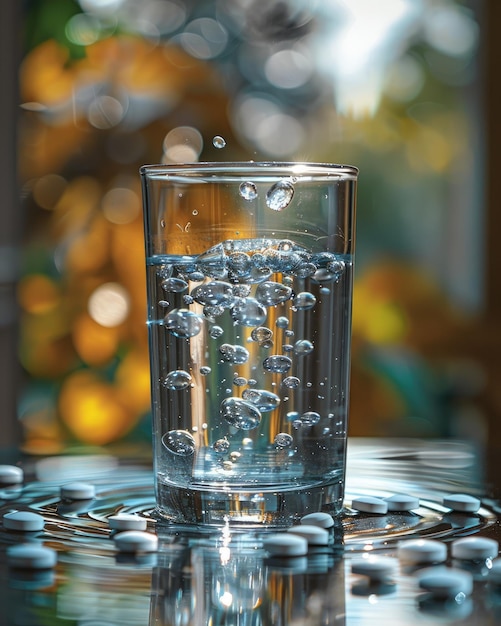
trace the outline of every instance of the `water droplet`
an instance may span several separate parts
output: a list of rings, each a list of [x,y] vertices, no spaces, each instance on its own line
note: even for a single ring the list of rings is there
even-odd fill
[[[214,339],[221,337],[224,333],[224,329],[217,325],[210,327],[209,333],[210,337]]]
[[[274,410],[280,403],[280,397],[277,395],[269,391],[261,389],[247,389],[242,393],[242,398],[255,406],[262,412],[268,412]]]
[[[212,142],[215,148],[220,149],[224,148],[226,146],[226,142],[224,138],[219,135],[215,135],[212,141]]]
[[[276,322],[276,326],[279,328],[285,329],[288,327],[289,323],[289,319],[283,316],[281,316],[277,318]]]
[[[239,192],[242,198],[248,201],[252,201],[256,198],[258,194],[256,185],[253,182],[247,181],[241,183],[239,187]]]
[[[222,344],[219,349],[224,361],[237,364],[242,364],[247,362],[249,357],[249,352],[243,346],[226,344]]]
[[[316,412],[310,411],[302,414],[299,419],[300,419],[302,425],[312,426],[316,424],[320,421],[320,414]]]
[[[290,376],[283,379],[282,384],[286,387],[292,389],[298,388],[300,384],[300,379],[294,376]]]
[[[162,437],[162,442],[166,449],[170,452],[180,456],[190,456],[194,454],[196,446],[194,438],[189,432],[181,430],[171,430]]]
[[[291,201],[294,194],[294,187],[289,181],[277,181],[268,191],[266,195],[266,203],[269,208],[276,211],[282,211],[288,206]]]
[[[211,281],[207,283],[197,286],[191,291],[191,295],[196,302],[205,306],[220,306],[228,309],[234,302],[235,298],[232,289],[232,285],[228,283],[220,281]]]
[[[271,339],[273,335],[273,333],[269,328],[260,326],[252,330],[251,335],[252,340],[259,343],[262,343]]]
[[[228,439],[225,437],[214,442],[213,447],[214,451],[218,454],[224,454],[228,451],[230,447],[230,443]]]
[[[252,404],[239,398],[226,398],[221,405],[221,414],[228,424],[242,430],[250,430],[258,427],[261,421],[261,414],[258,408]]]
[[[264,359],[263,364],[263,368],[269,372],[280,373],[284,373],[288,371],[292,365],[292,360],[288,357],[280,355],[272,355]]]
[[[255,295],[256,299],[262,304],[266,306],[274,306],[286,301],[292,296],[292,288],[280,283],[270,281],[266,281],[258,285]]]
[[[293,442],[293,438],[290,434],[286,433],[279,433],[275,436],[274,440],[274,444],[275,444],[277,448],[287,448],[291,446]]]
[[[231,316],[235,324],[251,327],[258,326],[264,322],[266,318],[266,309],[254,298],[249,298],[238,299],[236,303],[231,309]]]
[[[170,390],[183,390],[189,387],[192,381],[191,375],[187,372],[183,370],[175,370],[168,373],[162,381],[162,385],[166,388]]]
[[[161,285],[164,290],[168,292],[180,293],[184,291],[188,288],[188,284],[184,280],[177,278],[168,278],[162,281]]]
[[[204,366],[200,367],[200,374],[204,376],[210,374],[211,370],[212,369],[208,366]]]
[[[311,353],[314,349],[313,343],[308,340],[302,339],[304,340],[298,340],[294,345],[294,353],[298,355],[306,355]]]
[[[181,338],[187,338],[192,337],[200,333],[203,325],[203,318],[187,309],[173,309],[164,319],[164,326],[175,336]]]
[[[316,303],[316,297],[312,293],[308,292],[300,292],[294,297],[293,301],[293,305],[296,309],[301,310],[306,310],[310,309],[314,307]]]

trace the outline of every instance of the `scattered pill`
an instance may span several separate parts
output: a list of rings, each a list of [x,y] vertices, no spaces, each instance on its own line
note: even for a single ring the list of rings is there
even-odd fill
[[[438,563],[445,561],[447,557],[447,545],[439,541],[428,539],[418,539],[416,540],[403,541],[398,544],[397,551],[397,556],[402,561],[411,564]]]
[[[308,542],[308,545],[315,546],[326,546],[329,542],[329,534],[327,530],[318,526],[302,524],[290,527],[287,531],[288,533],[302,537]]]
[[[384,557],[375,555],[371,555],[357,560],[352,563],[351,570],[353,574],[368,576],[370,580],[380,582],[389,580],[395,575],[397,568],[398,561],[391,557]]]
[[[114,540],[116,546],[118,550],[129,553],[142,552],[153,552],[157,550],[158,544],[158,537],[151,533],[131,530],[122,532],[115,535]]]
[[[27,569],[46,569],[54,567],[57,561],[57,555],[55,550],[36,544],[23,544],[13,546],[7,549],[7,557],[9,565],[14,568]]]
[[[470,572],[441,566],[426,569],[421,571],[419,577],[419,586],[432,594],[437,598],[453,598],[461,593],[466,596],[470,595],[473,589],[473,578]]]
[[[383,514],[387,513],[388,509],[388,504],[382,499],[370,496],[362,496],[352,500],[352,508],[361,512]]]
[[[286,556],[303,556],[307,554],[308,550],[308,541],[303,537],[290,533],[284,532],[286,533],[277,533],[266,537],[263,541],[263,547],[270,555],[283,557]]]
[[[395,511],[399,512],[410,511],[419,508],[420,504],[419,499],[413,496],[408,495],[404,494],[395,494],[384,499],[388,506],[388,511]]]
[[[489,581],[497,585],[501,585],[501,558],[497,558],[492,562],[492,566],[488,573],[488,577]]]
[[[330,528],[334,525],[334,521],[333,517],[329,514],[324,512],[315,512],[306,515],[301,518],[300,524],[317,526],[326,529]]]
[[[479,536],[477,537],[466,537],[453,541],[451,547],[451,554],[453,558],[465,560],[483,560],[498,557],[499,547],[498,541],[488,538]]]
[[[481,501],[477,498],[474,497],[467,494],[450,494],[444,497],[443,502],[444,506],[448,507],[455,511],[460,512],[477,512],[481,505]]]
[[[14,511],[3,515],[3,525],[6,529],[18,531],[38,531],[43,530],[45,523],[44,517],[34,512],[24,511]]]
[[[128,530],[145,531],[147,527],[147,520],[139,515],[129,514],[118,514],[109,517],[108,520],[109,527],[114,530],[126,531]]]
[[[60,490],[60,494],[62,499],[74,500],[86,500],[91,499],[95,497],[95,486],[87,483],[78,482],[74,482],[61,486]]]
[[[20,483],[24,480],[24,473],[22,469],[16,466],[10,465],[0,465],[0,485],[8,485]]]

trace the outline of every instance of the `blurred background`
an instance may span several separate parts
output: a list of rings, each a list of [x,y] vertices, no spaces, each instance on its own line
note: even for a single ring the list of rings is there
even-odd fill
[[[120,451],[149,443],[149,378],[146,329],[145,280],[139,165],[204,160],[302,160],[353,164],[360,168],[357,231],[357,257],[353,325],[353,360],[350,435],[468,439],[480,445],[499,439],[501,408],[497,348],[500,344],[498,273],[501,263],[496,237],[497,146],[494,120],[499,96],[495,78],[496,36],[492,36],[501,7],[497,0],[146,0],[5,0],[1,6],[2,131],[1,173],[4,201],[0,207],[0,395],[4,402],[5,444],[20,440],[25,453],[46,454],[105,447]]]

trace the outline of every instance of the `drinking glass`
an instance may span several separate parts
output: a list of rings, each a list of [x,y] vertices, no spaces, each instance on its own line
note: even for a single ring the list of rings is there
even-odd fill
[[[239,525],[243,527],[284,527],[310,512],[325,511],[335,516],[343,504],[349,392],[351,319],[357,168],[344,165],[304,163],[234,162],[142,166],[141,170],[145,226],[148,316],[152,395],[153,451],[157,512],[164,520],[191,525]]]

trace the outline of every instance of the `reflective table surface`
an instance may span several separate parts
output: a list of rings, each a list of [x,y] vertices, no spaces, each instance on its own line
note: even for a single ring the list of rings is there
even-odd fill
[[[400,562],[395,576],[385,583],[373,583],[351,571],[352,562],[367,553],[396,557],[398,542],[419,538],[435,538],[449,545],[459,537],[478,535],[500,540],[499,514],[501,507],[482,480],[480,455],[467,444],[437,441],[353,439],[349,444],[345,509],[333,528],[332,542],[327,547],[311,549],[305,557],[271,558],[263,547],[264,530],[236,530],[229,526],[211,530],[166,526],[154,518],[153,474],[147,463],[106,456],[73,456],[23,460],[24,485],[0,489],[0,516],[15,510],[27,510],[44,515],[44,531],[27,533],[0,528],[0,622],[15,626],[50,625],[107,626],[145,625],[150,626],[250,626],[370,625],[501,624],[501,588],[489,580],[490,560],[479,562],[448,560],[447,565],[469,570],[474,578],[473,594],[439,601],[420,590],[416,573]],[[129,555],[117,551],[107,518],[118,513],[133,513],[147,518],[148,531],[158,534],[158,552]],[[57,550],[57,566],[53,569],[37,571],[13,569],[7,565],[6,550],[15,543],[39,543]],[[382,515],[357,512],[351,508],[352,499],[359,496],[385,497],[399,492],[419,497],[420,507],[409,512]],[[85,501],[63,501],[60,497],[60,484],[82,480],[95,486],[96,498]],[[478,513],[455,513],[443,504],[445,494],[466,493],[478,497],[482,503]]]

